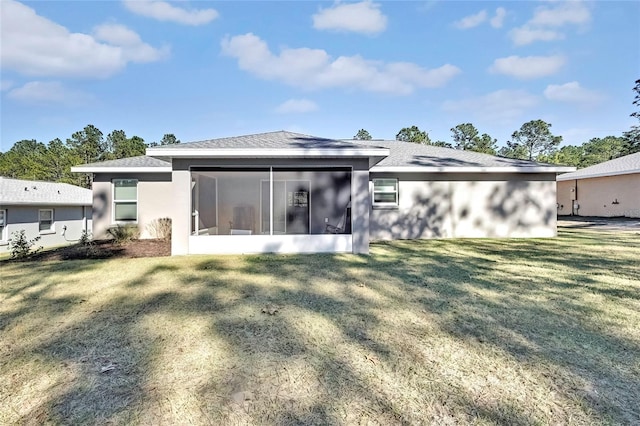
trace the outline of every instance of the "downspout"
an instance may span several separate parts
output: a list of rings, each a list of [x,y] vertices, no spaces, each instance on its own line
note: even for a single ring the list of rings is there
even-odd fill
[[[579,209],[578,192],[578,179],[575,179],[574,188],[574,199],[572,203],[572,216],[578,216],[578,214],[577,210]],[[576,205],[578,205],[578,208],[576,208]]]

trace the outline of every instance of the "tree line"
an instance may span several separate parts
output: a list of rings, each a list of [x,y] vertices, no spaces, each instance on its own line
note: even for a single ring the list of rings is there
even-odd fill
[[[57,137],[46,144],[33,139],[17,141],[6,153],[0,153],[0,175],[7,177],[19,179],[38,180],[68,183],[86,187],[90,187],[91,183],[90,177],[75,173],[71,173],[70,168],[74,166],[96,162],[144,155],[148,146],[168,145],[181,143],[174,134],[165,134],[159,142],[145,143],[144,139],[138,136],[127,137],[125,130],[114,130],[106,136],[94,125],[89,124],[79,131],[75,132],[64,142]]]
[[[477,128],[471,123],[463,123],[451,128],[453,143],[441,141],[432,141],[427,132],[420,129],[416,126],[402,128],[396,135],[396,140],[451,148],[471,151],[510,158],[528,160],[573,166],[580,168],[586,167],[640,151],[640,125],[635,125],[628,131],[619,136],[607,136],[603,138],[593,138],[581,145],[568,145],[558,148],[563,137],[553,135],[551,131],[552,124],[539,119],[524,123],[519,130],[514,131],[504,147],[498,148],[496,140],[486,133],[480,134]],[[365,129],[360,129],[352,139],[357,140],[371,140],[373,136]],[[640,79],[635,82],[633,90],[636,94],[633,103],[635,107],[640,107]],[[640,111],[635,111],[630,115],[640,121]]]

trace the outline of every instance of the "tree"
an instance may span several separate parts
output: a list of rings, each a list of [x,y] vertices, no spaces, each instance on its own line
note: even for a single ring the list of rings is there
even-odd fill
[[[125,132],[122,130],[113,130],[107,137],[108,145],[112,146],[113,158],[117,159],[130,157],[144,155],[146,150],[146,145],[143,139],[137,136],[133,136],[132,138],[127,138]]]
[[[355,140],[370,140],[373,138],[372,137],[368,131],[364,129],[360,129],[357,133],[353,138]]]
[[[551,124],[547,123],[542,120],[532,120],[522,125],[520,129],[512,134],[512,141],[507,142],[507,153],[517,156],[511,158],[517,158],[531,160],[535,160],[539,155],[549,156],[554,152],[562,140],[562,136],[554,136],[550,130]]]
[[[487,134],[485,133],[480,136],[478,131],[472,123],[463,123],[451,128],[453,140],[456,144],[454,148],[459,149],[473,151],[492,155],[496,155],[497,140],[492,138]]]
[[[480,137],[475,139],[472,146],[469,150],[481,153],[492,155],[496,155],[497,151],[497,139],[492,138],[492,137],[485,133],[483,133]]]
[[[623,133],[623,137],[625,141],[623,155],[631,154],[636,152],[640,152],[640,125],[633,125],[629,131]],[[634,100],[632,104],[637,107],[640,107],[640,78],[635,83],[633,90],[636,94]],[[634,117],[640,120],[640,110],[634,112],[629,115],[632,117]]]
[[[584,159],[584,150],[583,146],[566,145],[562,147],[549,156],[541,156],[537,159],[542,162],[577,167],[585,167],[582,166]]]
[[[47,148],[44,144],[35,140],[22,140],[15,143],[10,150],[5,153],[0,160],[0,175],[12,178],[34,180],[46,180],[47,176],[47,168],[45,162]]]
[[[467,150],[474,146],[476,138],[478,138],[478,131],[473,124],[469,123],[463,123],[465,124],[460,124],[451,129],[453,136],[453,141],[456,143],[455,148],[458,149]]]
[[[587,167],[625,155],[626,142],[624,138],[612,136],[608,136],[604,138],[594,138],[583,144],[583,159],[580,165],[582,167]]]
[[[180,144],[181,142],[182,141],[178,140],[174,134],[165,134],[161,140],[160,142],[150,142],[149,147],[163,146],[167,145]]]
[[[72,134],[71,138],[67,139],[67,144],[72,148],[76,150],[81,159],[85,163],[90,163],[100,161],[104,159],[108,159],[109,155],[108,147],[104,140],[102,132],[94,126],[90,124],[88,125],[81,131],[76,132]]]
[[[453,146],[451,143],[439,140],[438,141],[432,142],[431,145],[441,147],[449,148],[453,148]]]
[[[432,144],[426,131],[421,131],[418,127],[414,125],[409,128],[402,128],[396,136],[396,140],[400,141],[416,143],[423,144]]]
[[[44,162],[47,172],[46,180],[50,181],[68,183],[77,185],[81,185],[83,180],[81,176],[70,171],[71,167],[80,164],[82,161],[76,152],[63,143],[58,137],[47,144]]]

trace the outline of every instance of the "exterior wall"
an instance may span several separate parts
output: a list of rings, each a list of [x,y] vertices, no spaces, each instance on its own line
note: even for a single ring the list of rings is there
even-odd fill
[[[576,187],[578,209],[575,209],[574,214],[581,216],[616,217],[624,216],[631,217],[640,217],[640,173],[633,174],[582,179],[558,182],[558,203],[562,203],[561,198],[564,202],[565,194],[571,188]],[[571,214],[571,208],[566,214]]]
[[[388,209],[371,208],[371,238],[387,240],[393,239],[436,238],[515,237],[551,237],[556,235],[556,191],[555,174],[506,174],[490,173],[404,174],[372,173],[371,178],[399,178],[399,204],[397,208]]]
[[[84,230],[91,232],[92,223],[91,218],[91,206],[0,206],[0,209],[6,210],[6,219],[7,223],[6,236],[6,240],[0,241],[0,246],[7,246],[11,233],[25,229],[26,237],[30,240],[40,235],[40,239],[35,246],[49,247],[63,245],[77,242]],[[53,210],[53,228],[51,231],[39,232],[39,209],[49,209]]]
[[[557,216],[566,216],[576,214],[572,209],[574,202],[576,198],[575,187],[575,180],[568,181],[557,181]]]
[[[138,213],[138,219],[137,224],[141,233],[141,238],[156,238],[150,227],[155,219],[169,217],[173,219],[176,200],[171,197],[172,192],[171,173],[100,173],[94,175],[93,190],[93,234],[95,239],[108,238],[107,229],[116,225],[113,219],[113,179],[138,179],[137,191],[138,197],[137,203]]]

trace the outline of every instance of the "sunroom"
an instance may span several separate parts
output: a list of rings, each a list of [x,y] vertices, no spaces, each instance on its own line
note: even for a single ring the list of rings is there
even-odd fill
[[[389,154],[388,150],[282,132],[278,132],[262,143],[272,147],[247,147],[254,141],[247,138],[208,141],[208,143],[148,149],[146,154],[170,160],[172,165],[172,185],[175,204],[172,225],[172,254],[256,253],[265,252],[347,252],[368,253],[370,196],[369,189],[369,168]]]

